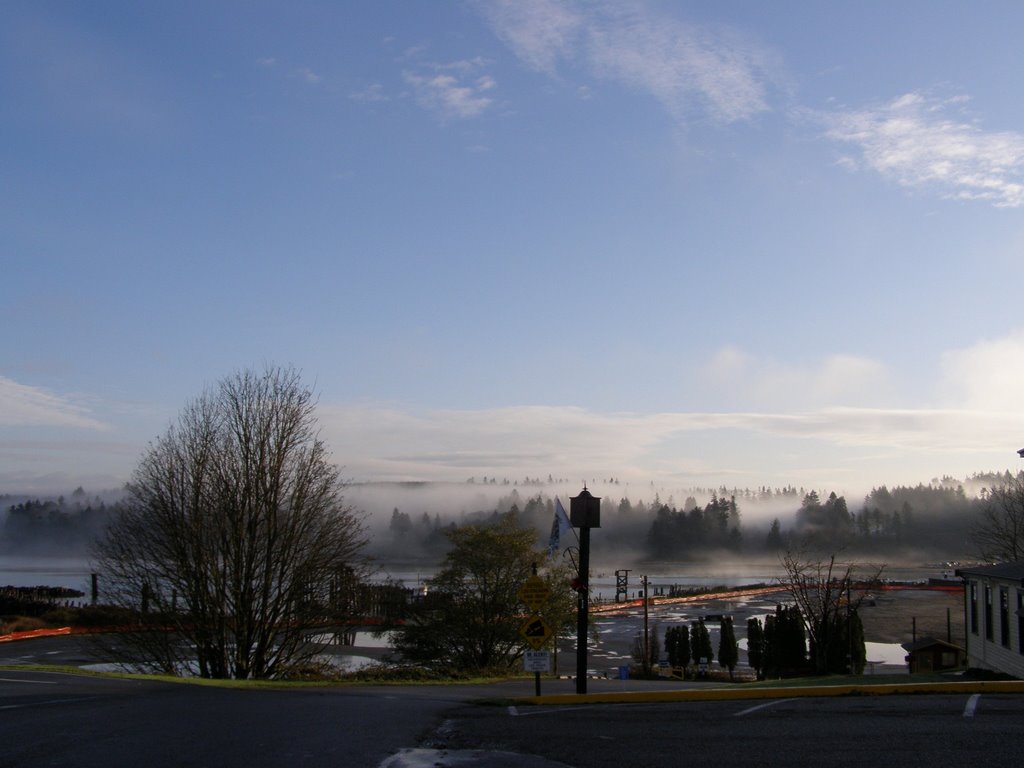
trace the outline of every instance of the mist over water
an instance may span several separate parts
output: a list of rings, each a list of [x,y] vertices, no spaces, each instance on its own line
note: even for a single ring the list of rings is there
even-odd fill
[[[64,587],[81,591],[88,596],[91,584],[91,568],[87,559],[78,557],[16,556],[0,555],[0,586],[28,587],[39,586]]]
[[[800,534],[799,514],[805,490],[789,487],[781,489],[670,489],[649,484],[620,483],[613,479],[587,481],[587,489],[601,500],[601,527],[592,531],[591,567],[599,590],[614,593],[614,571],[630,568],[632,579],[647,574],[653,585],[716,586],[771,582],[779,577],[779,549],[765,546],[770,527],[777,519],[785,536]],[[436,572],[450,546],[447,531],[453,526],[488,522],[514,509],[523,524],[534,528],[541,549],[548,543],[557,498],[568,512],[571,498],[582,492],[584,482],[550,478],[515,481],[485,477],[459,482],[407,482],[351,483],[344,488],[344,502],[363,515],[368,541],[367,553],[376,563],[378,579],[400,580],[407,585],[420,585]],[[936,572],[944,560],[970,561],[969,531],[978,509],[976,490],[997,481],[999,476],[979,476],[964,485],[948,479],[912,488],[877,489],[864,499],[844,499],[857,537],[852,547],[837,539],[823,542],[845,558],[864,563],[887,563],[886,575],[897,579],[899,566]],[[98,533],[117,500],[117,493],[96,494],[78,489],[61,497],[37,499],[0,495],[0,586],[64,586],[85,591],[89,580],[89,540]],[[735,505],[727,525],[740,531],[736,541],[696,541],[685,534],[663,547],[653,524],[660,514],[673,524],[686,522],[682,516],[701,511],[715,498]],[[574,531],[559,547],[560,552],[575,544]]]
[[[818,532],[818,546],[858,561],[915,566],[933,562],[969,559],[969,527],[977,512],[977,501],[949,482],[891,490],[878,488],[862,499],[838,498],[841,519],[848,520],[846,533],[832,535],[828,529],[817,528],[811,516],[800,519],[805,494],[818,494],[826,513],[835,496],[802,489],[683,489],[666,496],[654,487],[596,481],[587,488],[601,500],[601,527],[591,533],[591,564],[595,573],[641,568],[644,572],[686,575],[685,571],[718,584],[733,584],[735,573],[761,582],[775,577],[779,564],[779,553],[809,532]],[[370,535],[370,553],[382,562],[420,573],[442,561],[448,544],[445,532],[452,525],[482,523],[515,509],[522,523],[536,529],[540,547],[548,541],[556,497],[568,511],[571,499],[582,491],[582,484],[565,481],[492,482],[355,484],[346,488],[346,501],[362,512]],[[704,538],[699,539],[686,532],[693,523],[683,518],[704,511]],[[774,548],[767,543],[769,530],[776,521],[782,535]],[[728,526],[708,536],[706,525]],[[715,518],[730,509],[728,521]],[[653,523],[667,514],[658,530]],[[666,543],[664,530],[675,537]]]
[[[521,510],[526,500],[537,496],[553,500],[558,497],[568,512],[571,498],[583,491],[583,482],[559,481],[513,482],[425,482],[406,482],[354,483],[345,487],[344,494],[346,503],[367,513],[367,521],[372,529],[386,528],[395,507],[411,516],[436,515],[457,523],[480,513],[507,507],[516,502]],[[649,484],[609,483],[598,480],[587,484],[587,489],[602,500],[602,515],[611,515],[622,500],[650,505],[658,502],[681,506],[687,497],[693,497],[699,505],[707,504],[713,493],[731,495],[735,490],[712,488],[671,488]],[[744,523],[766,527],[774,517],[791,517],[799,503],[788,499],[771,499],[743,507]]]

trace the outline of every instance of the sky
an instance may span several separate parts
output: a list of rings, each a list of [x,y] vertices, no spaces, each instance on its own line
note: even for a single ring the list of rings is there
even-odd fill
[[[237,370],[293,366],[319,397],[317,420],[343,476],[352,482],[537,477],[612,478],[646,487],[811,487],[843,493],[1021,467],[1016,451],[1024,445],[1024,152],[1024,4],[1017,2],[547,2],[64,2],[9,0],[0,14],[0,494],[119,487],[188,401]]]

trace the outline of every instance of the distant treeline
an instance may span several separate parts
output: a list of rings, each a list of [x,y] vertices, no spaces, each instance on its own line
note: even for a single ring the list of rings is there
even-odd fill
[[[792,487],[749,489],[696,489],[678,506],[674,501],[607,499],[602,503],[600,532],[591,539],[594,553],[621,551],[636,559],[690,561],[733,553],[740,555],[770,554],[815,541],[860,555],[897,556],[906,553],[944,560],[971,555],[970,533],[985,504],[985,489],[1003,485],[1011,474],[981,473],[960,482],[947,477],[916,486],[876,487],[852,508],[844,496]],[[446,530],[460,524],[488,521],[514,511],[524,523],[537,529],[541,542],[547,541],[554,513],[554,500],[539,490],[524,498],[519,484],[490,509],[454,516],[411,514],[394,508],[387,531],[377,536],[370,546],[381,560],[412,560],[437,558],[447,550]],[[744,513],[748,511],[755,522],[744,522]],[[711,498],[701,506],[698,495]]]
[[[1012,477],[1007,473],[978,473],[962,481],[947,477],[916,486],[878,487],[853,505],[840,495],[787,486],[779,488],[692,488],[681,504],[655,496],[651,501],[606,495],[601,508],[601,530],[591,539],[594,554],[615,551],[636,560],[682,561],[719,556],[722,552],[743,555],[773,553],[813,538],[858,553],[884,556],[909,550],[941,560],[970,555],[970,531],[982,513],[986,488],[1001,486]],[[469,512],[431,513],[393,508],[385,527],[376,526],[369,550],[380,561],[438,562],[449,547],[448,530],[461,524],[493,520],[512,511],[537,530],[540,542],[547,543],[554,515],[554,495],[549,495],[559,480],[531,478],[521,484],[485,478],[470,484],[499,485],[501,495],[490,507]],[[81,554],[102,531],[117,504],[77,489],[66,498],[22,500],[7,506],[15,497],[0,495],[0,509],[7,509],[0,530],[0,554]],[[616,488],[617,480],[602,481]],[[561,498],[568,512],[569,498]]]
[[[67,499],[62,495],[55,499],[30,499],[8,506],[0,535],[0,553],[21,555],[54,554],[80,554],[87,551],[91,543],[102,531],[108,519],[111,509],[103,500],[97,497],[90,500],[80,486]]]

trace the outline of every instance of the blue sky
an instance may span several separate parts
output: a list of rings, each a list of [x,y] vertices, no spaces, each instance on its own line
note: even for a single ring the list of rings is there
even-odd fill
[[[295,366],[319,395],[322,433],[351,480],[556,477],[615,478],[662,487],[800,485],[846,492],[1016,466],[1024,437],[1024,102],[1021,3],[613,2],[85,3],[5,2],[0,22],[0,492],[118,486],[188,400],[232,371],[271,363]]]

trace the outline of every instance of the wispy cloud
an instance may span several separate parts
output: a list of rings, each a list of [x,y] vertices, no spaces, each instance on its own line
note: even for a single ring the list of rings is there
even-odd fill
[[[754,356],[734,346],[727,346],[719,349],[700,373],[709,387],[719,395],[750,407],[769,407],[774,410],[842,405],[870,405],[890,398],[892,391],[891,374],[881,362],[861,356],[846,354],[834,354],[814,363],[804,366],[789,364],[768,358]]]
[[[986,131],[975,122],[954,114],[967,100],[963,97],[940,99],[916,92],[904,95],[880,106],[861,110],[839,111],[821,116],[827,127],[827,137],[856,146],[859,157],[841,159],[845,167],[867,167],[908,188],[935,189],[945,198],[987,201],[997,207],[1017,208],[1024,205],[1024,133]]]
[[[946,402],[979,412],[998,413],[1018,413],[1024,410],[1024,330],[1020,330],[1003,337],[982,340],[967,348],[947,351],[942,358],[943,397]]]
[[[813,453],[826,449],[875,452],[888,457],[876,476],[865,482],[891,482],[892,461],[912,464],[914,457],[944,455],[963,463],[961,454],[989,455],[995,447],[1015,445],[1024,426],[1024,418],[959,409],[831,408],[794,412],[634,413],[603,414],[568,406],[564,407],[528,407],[415,414],[393,410],[322,408],[325,435],[348,473],[358,479],[461,479],[481,475],[515,477],[555,474],[584,477],[607,473],[638,481],[660,479],[688,468],[698,482],[712,484],[744,467],[742,482],[757,483],[756,477],[777,482],[780,476],[807,483],[821,469]],[[778,466],[779,457],[762,457],[745,446],[762,438],[803,443],[791,466]],[[990,468],[980,458],[964,472]],[[928,461],[932,472],[944,462]],[[859,460],[847,453],[847,465]]]
[[[685,122],[698,104],[713,117],[724,122],[744,120],[768,109],[763,71],[765,61],[760,51],[722,33],[689,25],[668,18],[655,18],[635,12],[629,14],[621,12],[607,19],[589,26],[589,54],[595,73],[651,93],[678,122]]]
[[[695,114],[703,113],[723,122],[745,120],[768,109],[767,85],[774,80],[775,56],[761,46],[740,38],[735,31],[689,24],[657,12],[642,4],[554,2],[550,0],[506,0],[483,6],[483,12],[496,34],[525,64],[552,77],[563,76],[559,64],[580,67],[599,79],[617,82],[655,97],[678,122],[685,123]]]
[[[871,484],[925,481],[946,471],[961,475],[1009,466],[1024,434],[1024,413],[1018,404],[1024,381],[1024,330],[946,352],[936,363],[938,378],[932,391],[915,393],[915,407],[900,406],[894,396],[897,373],[871,358],[837,354],[800,366],[753,355],[734,347],[722,348],[697,371],[726,398],[715,410],[604,413],[571,405],[521,406],[481,409],[428,410],[384,405],[350,405],[321,402],[317,413],[323,433],[344,476],[357,481],[418,479],[462,481],[470,477],[558,476],[576,479],[615,476],[627,482],[675,487],[792,482],[865,492]],[[0,441],[0,460],[12,479],[35,477],[57,488],[47,470],[73,454],[77,471],[124,481],[138,445],[128,438],[108,445],[84,443],[70,435],[61,441],[16,436]],[[107,427],[71,399],[0,377],[0,428],[44,427],[103,430]]]
[[[407,70],[403,72],[403,80],[413,88],[417,102],[423,107],[435,112],[444,119],[466,119],[478,117],[493,104],[493,99],[489,94],[496,86],[496,81],[489,75],[479,73],[483,63],[478,60],[465,60],[431,65],[428,70],[415,71]]]
[[[803,483],[826,477],[856,477],[859,484],[925,481],[949,468],[965,473],[1004,466],[1024,433],[1024,416],[1013,396],[1024,389],[1024,365],[1006,365],[1006,358],[1024,360],[1023,333],[949,352],[944,359],[945,376],[932,392],[919,393],[917,407],[894,406],[892,374],[882,363],[854,356],[834,355],[804,370],[747,356],[737,350],[723,350],[706,367],[723,381],[752,376],[769,382],[736,391],[735,408],[701,412],[603,413],[572,406],[539,406],[417,412],[393,407],[321,406],[324,434],[349,475],[357,479],[464,479],[471,476],[513,477],[557,475],[582,478],[608,474],[639,481],[688,476],[697,483],[779,481],[780,477]],[[932,474],[904,477],[910,466]],[[765,457],[760,449],[772,445],[773,454]],[[742,407],[753,398],[761,407]],[[894,467],[903,474],[893,479]]]
[[[650,422],[651,429],[640,428],[652,418],[627,414],[601,415],[575,407],[529,406],[476,410],[453,410],[414,412],[393,408],[322,406],[319,411],[326,435],[340,462],[357,475],[365,473],[374,478],[416,478],[463,479],[469,476],[503,474],[509,476],[545,474],[558,467],[570,472],[597,467],[616,467],[625,472],[625,462],[643,453],[645,446],[664,432],[664,427]]]
[[[105,425],[88,414],[86,410],[65,398],[45,391],[41,389],[21,384],[0,375],[0,427],[25,426],[39,426],[68,427],[98,430],[106,429]]]
[[[317,85],[323,80],[322,76],[310,68],[305,66],[292,66],[286,70],[286,76],[295,79],[303,81],[311,85]],[[275,57],[268,56],[256,59],[256,65],[262,69],[283,71],[279,69],[283,63]]]
[[[534,69],[555,77],[560,60],[570,61],[577,56],[585,34],[588,22],[585,9],[575,3],[562,0],[502,0],[481,5],[481,9],[499,38],[508,45],[523,62]]]
[[[357,91],[354,91],[349,94],[349,98],[355,101],[366,102],[371,103],[388,101],[390,99],[385,92],[382,84],[378,83],[373,83]]]
[[[293,70],[293,76],[310,84],[318,84],[322,79],[322,77],[308,67],[300,67]]]

